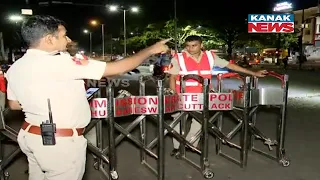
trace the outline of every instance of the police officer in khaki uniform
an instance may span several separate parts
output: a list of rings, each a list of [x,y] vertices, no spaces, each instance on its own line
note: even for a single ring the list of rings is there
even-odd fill
[[[204,51],[202,51],[203,47],[203,45],[201,37],[197,36],[190,36],[186,38],[185,47],[185,49],[183,50],[188,58],[195,61],[199,64],[202,59],[203,59]],[[221,68],[225,68],[226,67],[231,70],[244,73],[250,75],[260,77],[264,77],[267,72],[265,70],[254,72],[250,70],[241,67],[235,64],[232,64],[225,60],[218,57],[218,56],[214,55],[214,57],[213,66],[217,66]],[[168,72],[170,75],[169,84],[170,88],[174,91],[176,91],[176,79],[180,72],[180,67],[177,59],[176,58],[172,58],[171,63],[171,67],[169,71]],[[201,124],[199,123],[194,119],[192,119],[192,121],[189,133],[188,132],[186,138],[188,141],[192,140],[192,139],[201,128]],[[177,140],[173,139],[173,144],[174,148],[172,152],[171,151],[171,156],[176,156],[179,152],[179,148],[180,144]],[[179,124],[174,128],[178,133],[180,130],[180,125]],[[196,147],[198,146],[199,139],[195,141],[193,145]],[[177,117],[180,113],[176,113],[172,115],[173,118]]]
[[[29,48],[24,56],[14,63],[8,71],[7,76],[8,82],[7,95],[9,108],[16,110],[22,110],[25,114],[25,121],[22,126],[18,136],[18,142],[21,149],[27,156],[29,167],[29,180],[81,180],[85,171],[86,152],[87,142],[82,134],[84,129],[90,121],[91,117],[90,107],[86,98],[86,94],[83,79],[93,79],[97,80],[106,77],[124,73],[135,68],[151,55],[164,52],[168,50],[165,44],[168,40],[161,41],[139,52],[132,56],[116,62],[108,63],[91,60],[81,64],[75,63],[69,56],[63,55],[52,55],[59,51],[65,51],[67,43],[71,40],[66,36],[66,31],[62,21],[50,16],[31,16],[22,26],[21,33]],[[40,124],[49,119],[47,99],[50,99],[53,116],[53,122],[56,123],[56,131],[55,135],[56,141],[56,145],[43,145]]]

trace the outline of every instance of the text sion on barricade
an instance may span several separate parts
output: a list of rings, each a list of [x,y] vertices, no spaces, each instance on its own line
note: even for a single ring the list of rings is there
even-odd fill
[[[158,97],[156,96],[138,96],[134,97],[134,114],[158,114],[159,110],[158,109]],[[167,113],[174,112],[178,110],[178,104],[177,104],[179,97],[176,95],[169,95],[164,97],[164,112]]]
[[[127,116],[133,114],[133,109],[134,101],[132,97],[126,97],[122,98],[115,98],[114,105],[114,116],[116,117]]]

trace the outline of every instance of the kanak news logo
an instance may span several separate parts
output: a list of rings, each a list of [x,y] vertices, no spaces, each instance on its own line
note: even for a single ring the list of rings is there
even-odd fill
[[[248,33],[293,33],[294,31],[294,15],[292,14],[249,14],[248,17]]]

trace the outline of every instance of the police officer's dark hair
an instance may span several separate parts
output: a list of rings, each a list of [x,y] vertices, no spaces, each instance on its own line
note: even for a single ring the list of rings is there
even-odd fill
[[[190,36],[188,36],[185,40],[185,42],[198,41],[201,43],[202,43],[202,38],[200,36],[192,35]]]
[[[21,30],[21,34],[24,40],[27,44],[29,46],[36,46],[39,42],[39,40],[45,36],[50,34],[55,35],[57,35],[59,25],[63,25],[65,24],[63,21],[51,16],[45,15],[34,15],[36,16],[32,16],[25,21],[22,25]]]

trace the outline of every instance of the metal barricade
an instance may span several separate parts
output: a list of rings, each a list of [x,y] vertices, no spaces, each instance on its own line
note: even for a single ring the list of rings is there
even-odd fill
[[[91,103],[92,113],[97,115],[100,117],[99,111],[104,111],[107,106],[108,114],[102,113],[103,117],[108,121],[108,132],[109,144],[101,149],[97,153],[101,155],[99,157],[108,155],[110,159],[109,165],[109,169],[110,173],[112,179],[117,179],[118,175],[116,169],[116,146],[126,137],[132,142],[139,147],[145,152],[149,155],[157,160],[157,170],[149,165],[146,161],[143,163],[157,175],[158,180],[164,180],[164,140],[163,136],[164,130],[163,131],[164,119],[164,96],[163,94],[164,90],[163,81],[158,79],[157,84],[157,96],[133,96],[128,92],[123,90],[119,91],[120,94],[116,97],[114,97],[114,89],[110,86],[108,89],[108,103],[106,103],[106,107],[100,105],[99,108],[94,105],[96,101],[99,105],[102,102],[106,101],[106,99],[97,98]],[[158,135],[160,140],[158,143],[158,154],[154,153],[151,149],[147,147],[144,144],[143,140],[141,140],[132,135],[132,131],[137,127],[144,123],[140,123],[148,116],[152,116],[155,117],[157,123],[158,131]],[[115,117],[121,117],[130,116],[136,114],[141,115],[125,128],[115,122]],[[116,137],[114,137],[115,131],[116,130],[121,133]]]
[[[9,174],[9,173],[4,170],[14,161],[16,157],[22,153],[22,152],[18,145],[17,148],[13,151],[9,153],[10,154],[5,157],[4,158],[3,146],[3,142],[4,140],[8,140],[13,142],[16,144],[17,144],[17,140],[18,132],[9,126],[5,124],[5,115],[6,115],[11,111],[7,108],[4,110],[0,110],[0,131],[2,138],[1,136],[0,145],[0,180],[8,180],[10,175]]]
[[[177,157],[179,159],[181,158],[190,164],[202,173],[204,177],[208,179],[214,177],[213,171],[209,168],[208,151],[208,130],[211,130],[212,124],[208,123],[209,119],[209,110],[223,111],[232,109],[232,93],[209,93],[209,89],[210,83],[208,79],[204,79],[200,76],[196,75],[188,75],[181,77],[181,93],[177,95],[165,97],[166,101],[165,112],[170,113],[176,111],[182,111],[170,124],[165,123],[165,135],[169,134],[181,143],[180,148],[180,152]],[[186,130],[186,118],[187,114],[193,118],[201,124],[203,125],[200,131],[193,137],[188,141],[185,136]],[[190,79],[197,81],[203,85],[203,93],[184,93],[185,85],[185,81]],[[200,159],[200,163],[199,165],[192,161],[186,157],[186,146],[191,149],[195,152],[201,154]],[[194,147],[193,144],[202,134],[201,144],[201,148]],[[154,147],[158,140],[158,138],[156,138],[147,146],[151,148]],[[175,131],[174,127],[178,125],[180,123],[180,132]]]
[[[189,115],[199,123],[202,124],[201,133],[202,137],[200,150],[196,147],[193,146],[193,142],[195,142],[195,139],[191,139],[191,141],[189,145],[182,141],[180,143],[184,144],[180,146],[180,157],[193,166],[201,172],[205,178],[210,179],[214,177],[213,171],[209,168],[210,164],[208,158],[208,135],[209,101],[209,89],[210,83],[208,79],[205,79],[200,76],[196,75],[184,75],[186,76],[181,76],[180,81],[180,88],[181,93],[179,95],[179,110],[182,110],[181,114],[185,114],[183,115],[180,121],[180,135],[185,138],[186,130],[186,122],[187,118],[186,115]],[[202,93],[185,93],[186,81],[191,79],[196,81],[202,85],[203,91]],[[186,153],[186,146],[184,145],[188,145],[192,149],[199,153],[200,153],[200,164],[198,165],[191,160],[187,158]]]
[[[109,123],[109,117],[106,115],[110,113],[107,104],[109,103],[107,97],[109,95],[108,91],[110,87],[103,89],[102,88],[94,95],[93,99],[90,99],[91,115],[92,119],[88,126],[86,128],[84,134],[85,135],[91,130],[96,127],[96,146],[95,146],[88,141],[87,149],[94,155],[94,165],[93,165],[95,169],[100,171],[107,179],[118,179],[118,175],[116,171],[106,171],[105,168],[105,164],[109,164],[110,169],[114,169],[115,164],[110,162],[110,160],[107,154],[103,153],[103,147],[104,139],[103,141],[104,136],[103,131],[103,120],[104,120]],[[108,126],[108,131],[109,133],[110,129]],[[108,142],[111,141],[109,137]],[[110,154],[113,155],[115,158],[115,154]]]
[[[210,120],[211,124],[216,122],[218,134],[216,141],[216,153],[229,160],[239,165],[243,168],[247,167],[248,149],[248,135],[249,131],[248,127],[249,123],[251,107],[257,102],[257,94],[251,90],[251,81],[250,77],[244,77],[236,73],[228,73],[224,74],[218,74],[217,78],[218,88],[217,86],[218,92],[230,92],[233,94],[233,98],[234,102],[232,111],[227,111],[223,113],[219,112],[214,115]],[[232,89],[223,89],[223,78],[232,78],[239,79],[242,83],[238,90]],[[232,130],[225,135],[223,131],[224,116],[226,112],[236,124]],[[238,159],[222,151],[223,144],[236,149],[240,150],[240,156]],[[230,141],[240,132],[239,144]]]
[[[231,97],[230,99],[232,102],[228,108],[223,108],[219,107],[216,109],[212,108],[209,110],[215,111],[214,115],[209,119],[208,124],[209,131],[216,139],[216,153],[238,164],[242,167],[245,167],[247,163],[248,148],[247,145],[248,123],[249,110],[251,101],[250,100],[250,78],[248,77],[244,79],[243,77],[236,73],[227,73],[225,74],[218,74],[217,79],[218,87],[217,85],[218,93],[209,93],[212,94],[222,94],[228,93]],[[225,78],[235,78],[240,79],[243,84],[240,86],[240,90],[224,90],[222,86],[222,80]],[[232,118],[236,121],[237,124],[226,136],[222,129],[224,116],[226,113],[230,114]],[[239,160],[228,155],[222,151],[222,144],[228,145],[230,147],[235,148],[240,150],[240,156]],[[241,132],[240,142],[238,145],[230,141],[240,130]],[[235,112],[240,110],[241,111],[240,115]],[[196,138],[200,138],[198,132]]]
[[[255,110],[250,121],[251,137],[251,142],[250,149],[253,151],[275,160],[279,162],[282,166],[286,167],[290,165],[290,161],[286,157],[284,145],[285,139],[286,122],[287,114],[287,104],[289,81],[289,76],[280,74],[273,72],[269,72],[267,76],[271,76],[276,78],[281,81],[281,88],[258,88],[258,78],[254,78],[254,80],[252,84],[252,88],[259,91],[259,101],[258,105]],[[267,106],[274,107],[280,109],[279,115],[281,116],[278,121],[277,126],[276,136],[276,140],[273,140],[261,132],[256,126],[257,112],[262,108]],[[256,148],[254,145],[254,139],[258,139],[264,142],[268,147],[271,152],[273,150],[272,146],[276,146],[276,156],[272,155],[269,153]]]

